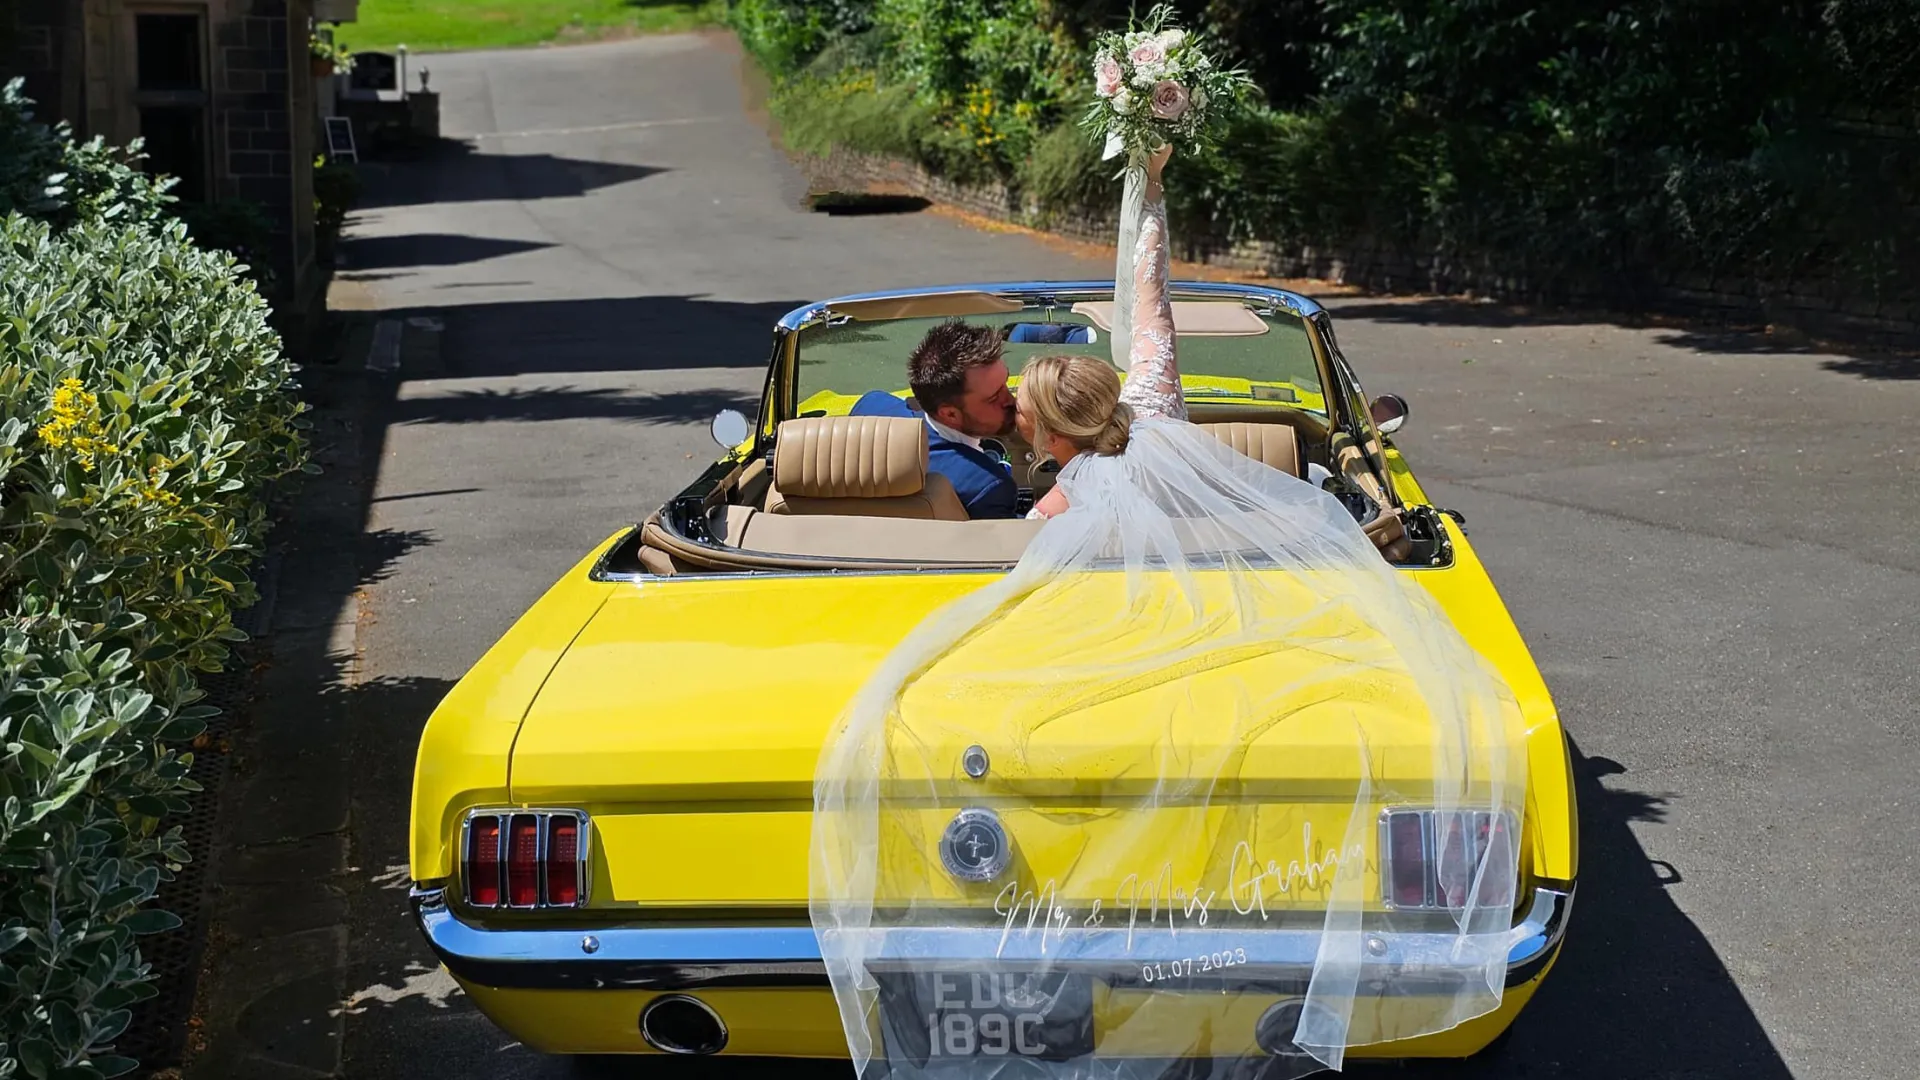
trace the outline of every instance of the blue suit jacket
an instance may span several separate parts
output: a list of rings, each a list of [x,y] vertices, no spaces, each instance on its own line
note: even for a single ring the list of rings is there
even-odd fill
[[[929,442],[929,469],[948,477],[972,519],[1016,517],[1017,487],[1009,466],[984,451],[949,441],[929,425],[925,428]],[[859,398],[850,414],[925,418],[901,399],[884,391],[872,391]]]

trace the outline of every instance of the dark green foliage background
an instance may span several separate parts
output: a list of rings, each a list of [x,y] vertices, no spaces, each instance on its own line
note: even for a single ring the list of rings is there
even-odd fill
[[[1177,162],[1169,191],[1181,230],[1217,241],[1264,239],[1284,245],[1375,245],[1432,256],[1440,264],[1487,267],[1543,296],[1582,286],[1707,275],[1758,294],[1799,282],[1890,297],[1920,290],[1920,0],[1629,0],[1609,5],[1563,0],[1181,0],[1183,21],[1212,31],[1224,55],[1254,75],[1266,102],[1238,120],[1219,150]],[[1060,131],[1088,93],[1087,40],[1127,20],[1129,0],[733,0],[729,18],[779,88],[773,106],[796,148],[819,152],[837,146],[906,156],[960,179],[997,178],[1021,190],[1046,213],[1110,206],[1113,189],[1083,138]],[[978,88],[993,88],[1001,138],[981,143],[966,105]]]

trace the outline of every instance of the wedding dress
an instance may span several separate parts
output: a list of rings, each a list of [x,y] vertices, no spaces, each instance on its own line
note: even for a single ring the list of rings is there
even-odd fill
[[[1237,453],[1186,420],[1170,304],[1164,203],[1140,203],[1126,338],[1131,347],[1123,398],[1137,413],[1124,453],[1076,457],[1057,477],[1071,507],[1048,521],[1014,569],[932,613],[880,662],[830,733],[816,772],[810,911],[857,1069],[910,1077],[1156,1078],[1166,1057],[1241,1057],[1280,1078],[1340,1066],[1346,1047],[1440,1031],[1499,1006],[1506,970],[1526,776],[1524,737],[1512,696],[1417,584],[1385,562],[1340,501],[1311,485]],[[1388,910],[1382,903],[1383,808],[1432,808],[1449,829],[1432,851],[1439,888],[1436,911]]]

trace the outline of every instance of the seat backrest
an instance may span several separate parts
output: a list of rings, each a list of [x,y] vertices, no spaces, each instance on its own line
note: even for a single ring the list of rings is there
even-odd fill
[[[965,521],[969,516],[946,476],[928,471],[929,453],[925,423],[921,419],[883,416],[830,416],[801,418],[783,422],[777,430],[772,482],[765,505],[766,513],[792,515],[840,515]]]
[[[1216,438],[1243,454],[1296,477],[1302,477],[1302,459],[1298,433],[1292,426],[1285,424],[1260,424],[1241,422],[1200,424]]]

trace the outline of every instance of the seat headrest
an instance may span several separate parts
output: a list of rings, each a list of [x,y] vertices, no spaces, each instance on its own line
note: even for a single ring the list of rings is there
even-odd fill
[[[1283,424],[1260,424],[1241,422],[1218,422],[1198,425],[1241,454],[1297,477],[1302,477],[1298,434],[1291,426]]]
[[[776,439],[773,486],[786,496],[809,498],[892,498],[916,494],[925,487],[929,456],[925,424],[918,418],[879,416],[831,416],[792,419],[779,424]]]

